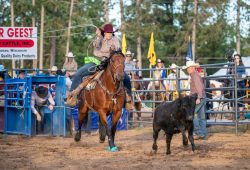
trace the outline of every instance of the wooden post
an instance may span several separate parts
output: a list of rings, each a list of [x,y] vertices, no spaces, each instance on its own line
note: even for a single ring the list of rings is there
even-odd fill
[[[240,20],[241,22],[240,15],[240,0],[237,0],[237,19],[236,23],[237,21],[236,28],[236,35],[237,39],[236,42],[237,40],[236,45],[236,49],[238,54],[240,54]]]
[[[109,21],[109,9],[108,8],[109,4],[109,0],[105,0],[104,6],[105,18],[104,18],[106,23],[110,22]]]
[[[137,57],[138,63],[140,70],[142,67],[142,57],[141,53],[142,55],[141,48],[141,36],[140,31],[141,17],[140,12],[141,14],[140,9],[141,11],[140,6],[141,3],[140,0],[136,0],[137,14],[137,25],[138,29],[137,27],[138,32],[137,43]],[[142,76],[142,71],[139,71],[139,76]]]
[[[194,15],[193,22],[192,37],[192,47],[193,57],[193,61],[195,61],[196,53],[196,47],[195,49],[196,45],[196,25],[197,11],[197,7],[198,1],[196,0],[194,0]]]
[[[13,1],[15,0],[12,0],[10,1],[11,5],[10,3],[11,7],[11,27],[14,27],[14,2]],[[15,61],[16,60],[12,59],[12,69],[15,69],[16,67]],[[13,73],[15,74],[14,71]]]
[[[32,0],[32,11],[33,9],[32,14],[32,27],[35,27],[35,0]],[[32,61],[32,65],[33,69],[36,69],[37,67],[37,59],[35,59]]]
[[[69,50],[70,37],[71,29],[71,19],[73,10],[74,0],[71,0],[70,13],[69,17],[68,30],[67,35],[66,50],[66,56],[68,54]]]
[[[124,13],[124,9],[123,0],[120,0],[120,8],[121,22],[121,32],[122,36],[125,32],[124,29],[125,31],[125,26]]]
[[[43,69],[43,41],[44,27],[44,6],[42,3],[41,10],[41,21],[40,36],[40,47],[39,62],[39,69]]]

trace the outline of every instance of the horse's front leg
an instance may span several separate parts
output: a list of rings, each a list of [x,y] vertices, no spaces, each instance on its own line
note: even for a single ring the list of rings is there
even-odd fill
[[[120,110],[115,112],[114,111],[112,121],[111,136],[111,143],[112,141],[114,148],[115,146],[115,141],[114,143],[115,139],[115,135],[117,127],[117,124],[121,116],[122,112],[122,110]]]
[[[106,134],[107,136],[106,127],[102,124],[101,119],[99,115],[99,139],[100,143],[104,143],[105,142]]]
[[[103,126],[105,127],[107,136],[108,136],[109,148],[110,151],[116,151],[112,148],[115,148],[114,142],[111,135],[111,130],[108,125],[107,121],[107,117],[105,112],[101,111],[99,111],[99,115],[102,126]]]

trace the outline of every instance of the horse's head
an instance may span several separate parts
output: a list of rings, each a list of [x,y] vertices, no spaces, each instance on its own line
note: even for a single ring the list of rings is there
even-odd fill
[[[120,51],[112,51],[109,59],[109,66],[111,67],[109,67],[114,79],[120,81],[124,79],[124,69],[125,65],[124,67],[125,58],[122,52]]]

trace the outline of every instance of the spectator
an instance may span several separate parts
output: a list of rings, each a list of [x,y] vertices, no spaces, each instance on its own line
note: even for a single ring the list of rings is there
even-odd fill
[[[56,76],[57,74],[58,69],[57,66],[52,66],[50,70],[50,76]]]
[[[140,71],[139,62],[137,59],[133,59],[133,61],[135,65],[135,71],[136,69],[135,74],[138,76],[140,76],[140,72],[139,69]]]
[[[164,79],[166,78],[166,72],[165,65],[165,61],[162,60],[161,63],[161,69],[162,67],[161,74],[161,78]]]
[[[36,88],[35,91],[32,92],[31,102],[31,106],[32,112],[36,115],[37,123],[37,133],[42,133],[43,131],[44,126],[43,122],[44,116],[44,107],[48,107],[50,109],[48,110],[53,110],[55,105],[55,103],[52,97],[52,96],[48,90],[48,88],[41,86],[40,86]]]
[[[126,80],[125,79],[126,84],[129,84],[130,82],[130,79],[132,79],[132,77],[134,73],[135,72],[131,70],[135,70],[135,64],[132,60],[132,55],[131,51],[127,51],[125,55],[126,59],[125,57],[125,68],[124,68]],[[129,111],[128,121],[129,119],[129,121],[132,120],[133,116],[132,112]],[[129,81],[127,81],[128,79]]]
[[[204,77],[205,74],[203,69],[199,66],[199,67],[196,68],[196,71],[201,75],[199,76]],[[197,58],[196,63],[200,65],[200,60],[198,59]]]
[[[126,56],[125,61],[125,67],[124,71],[130,76],[133,76],[131,75],[135,72],[133,71],[131,71],[135,69],[135,64],[132,60],[132,55],[131,51],[127,51],[125,55]]]
[[[242,61],[241,56],[239,54],[235,54],[234,57],[237,67],[236,72],[238,76],[237,83],[237,87],[240,89],[244,89],[246,87],[245,80],[240,79],[242,78],[245,78],[246,74],[246,69],[245,71],[244,65]],[[245,118],[243,111],[242,113],[244,106],[243,104],[240,104],[243,102],[238,102],[238,106],[240,111],[240,120],[244,120]],[[245,97],[245,90],[237,90],[237,97],[238,99],[243,97],[244,95]]]
[[[25,70],[19,70],[18,74],[19,72],[18,77],[20,79],[25,79],[26,75]]]
[[[66,57],[65,61],[63,65],[63,69],[65,69],[67,74],[69,74],[70,77],[73,77],[75,74],[78,68],[78,66],[74,58],[75,57],[72,52],[69,52],[66,56]]]
[[[197,136],[196,135],[195,139],[206,139],[207,135],[206,126],[205,104],[205,87],[202,79],[200,75],[196,70],[195,68],[199,67],[199,64],[198,64],[193,61],[187,61],[186,64],[187,65],[183,67],[183,69],[187,69],[187,71],[191,78],[190,81],[190,91],[191,95],[195,94],[196,92],[198,95],[198,97],[196,101],[195,116],[193,122],[194,120],[194,131]]]
[[[166,87],[166,91],[170,93],[169,94],[168,98],[170,101],[175,100],[178,94],[177,89],[178,91],[177,86],[177,77],[178,77],[176,73],[178,68],[178,66],[176,64],[172,63],[170,67],[171,71],[171,72],[168,76],[166,81],[164,81],[165,87]],[[180,81],[180,85],[179,88],[182,89],[183,87],[183,81]]]

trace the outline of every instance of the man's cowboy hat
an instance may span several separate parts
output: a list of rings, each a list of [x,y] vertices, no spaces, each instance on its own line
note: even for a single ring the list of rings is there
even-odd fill
[[[176,69],[178,66],[176,64],[172,63],[169,67],[171,69]]]
[[[48,94],[48,88],[47,88],[43,86],[39,86],[39,87],[35,89],[35,90],[37,94],[40,98],[45,98]]]
[[[133,62],[138,62],[138,60],[137,59],[133,59]]]
[[[52,72],[56,72],[58,70],[57,66],[52,66],[51,70]]]
[[[157,63],[161,63],[161,59],[157,59]]]
[[[113,25],[109,23],[110,24],[105,24],[103,28],[104,29],[100,29],[104,32],[107,33],[113,33],[117,31],[116,29],[114,32]]]
[[[199,64],[194,62],[195,61],[187,61],[186,64],[186,66],[183,66],[182,69],[186,69],[193,66],[194,67],[199,67]]]
[[[133,56],[132,55],[131,51],[127,51],[126,54],[127,55]]]
[[[70,52],[65,56],[67,57],[71,57],[71,58],[75,57],[72,52]]]

